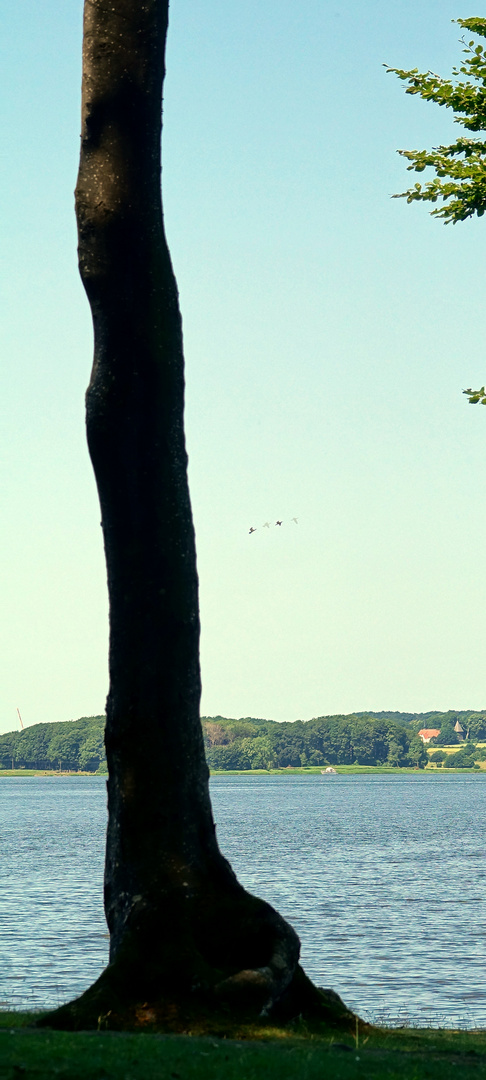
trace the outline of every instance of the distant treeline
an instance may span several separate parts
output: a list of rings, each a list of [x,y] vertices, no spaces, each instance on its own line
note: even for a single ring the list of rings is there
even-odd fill
[[[416,732],[422,729],[440,729],[440,736],[433,741],[438,745],[453,745],[462,741],[453,730],[455,725],[458,720],[464,730],[466,738],[479,741],[486,740],[486,711],[478,712],[470,710],[457,711],[451,710],[445,712],[434,711],[423,713],[382,712],[356,713],[355,716],[362,717],[371,716],[377,719],[389,719],[411,727]]]
[[[418,714],[393,712],[365,713],[319,717],[305,722],[280,723],[264,719],[248,718],[202,717],[202,723],[207,760],[211,769],[240,770],[354,764],[422,767],[428,762],[427,754],[417,732],[422,728],[441,728],[441,737],[435,741],[444,745],[459,742],[453,728],[458,719],[471,740],[486,740],[486,712],[449,711]],[[37,724],[23,730],[0,735],[0,767],[95,772],[107,770],[103,737],[105,716],[82,717],[75,721]]]
[[[281,723],[262,719],[248,718],[236,720],[222,717],[202,717],[207,760],[212,769],[232,770],[257,769],[353,764],[368,765],[386,764],[398,767],[414,766],[424,767],[428,759],[422,742],[410,725],[387,719],[377,719],[369,714],[315,718],[306,722],[300,721]]]
[[[34,725],[23,730],[0,735],[0,764],[2,768],[57,769],[64,771],[78,771],[95,772],[106,767],[104,744],[104,734],[105,716],[84,717],[74,721],[45,723]]]

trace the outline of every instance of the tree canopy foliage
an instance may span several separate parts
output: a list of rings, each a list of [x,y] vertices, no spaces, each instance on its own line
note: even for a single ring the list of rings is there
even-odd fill
[[[74,721],[46,723],[37,724],[20,731],[16,731],[0,735],[0,764],[2,768],[21,768],[94,772],[107,769],[104,745],[104,735],[105,717],[100,715],[92,717],[84,717]]]
[[[443,204],[430,212],[443,219],[446,224],[465,220],[475,214],[481,218],[486,210],[486,141],[481,138],[470,139],[462,136],[449,145],[441,145],[430,150],[398,150],[399,154],[410,161],[408,171],[422,172],[429,167],[435,169],[436,177],[423,185],[418,182],[406,191],[396,194],[393,198],[406,198],[408,203],[415,201],[437,202],[440,198]],[[419,73],[417,68],[406,70],[385,66],[388,73],[392,72],[408,84],[406,94],[419,95],[425,100],[453,110],[455,122],[470,132],[486,132],[486,51],[483,45],[463,38],[465,60],[459,67],[453,68],[452,79],[445,79],[432,72]],[[486,38],[486,18],[470,18],[455,20],[462,28],[479,37]],[[468,388],[463,391],[470,404],[486,404],[486,387],[478,389]]]
[[[486,712],[452,711],[444,713],[361,712],[354,714],[317,717],[311,720],[281,723],[261,718],[202,717],[206,758],[212,770],[240,770],[353,764],[370,765],[386,764],[399,767],[422,766],[427,763],[427,754],[417,734],[422,727],[438,727],[442,734],[433,741],[438,745],[455,745],[460,741],[453,728],[458,719],[471,740],[486,740]],[[22,768],[102,773],[107,770],[103,741],[105,716],[99,715],[66,722],[44,723],[0,735],[0,768]]]
[[[433,711],[424,713],[374,712],[319,717],[305,722],[282,723],[256,718],[229,719],[220,716],[202,718],[207,760],[210,768],[220,770],[239,770],[357,764],[364,765],[389,765],[397,767],[424,766],[429,758],[418,733],[421,728],[439,728],[441,733],[433,742],[439,745],[454,745],[462,742],[453,727],[458,720],[471,740],[486,740],[486,712],[448,710],[444,713]]]
[[[421,723],[420,727],[431,727],[440,729],[440,735],[431,740],[433,744],[446,746],[462,743],[462,738],[454,731],[455,724],[459,721],[465,732],[468,739],[475,740],[486,740],[486,714],[482,712],[466,711],[449,711],[445,713],[435,713],[423,714],[425,722]]]
[[[474,215],[482,217],[486,209],[486,141],[482,138],[470,138],[461,136],[449,145],[441,145],[430,150],[401,150],[397,152],[411,162],[407,170],[421,173],[428,167],[435,169],[436,177],[423,185],[418,182],[406,191],[392,197],[406,198],[408,203],[415,201],[427,201],[435,204],[439,199],[444,204],[431,211],[433,215],[443,218],[446,224],[462,221]],[[484,46],[463,38],[465,58],[460,66],[453,68],[451,79],[445,79],[433,72],[419,73],[417,69],[405,70],[386,66],[387,72],[392,72],[408,85],[405,93],[418,96],[454,111],[454,122],[471,132],[486,132],[486,52]],[[462,28],[479,37],[486,38],[486,19],[480,18],[456,19]]]
[[[451,768],[464,768],[468,769],[472,768],[479,769],[478,762],[486,760],[486,750],[483,748],[479,748],[472,742],[462,745],[459,751],[445,755],[442,763],[442,767]],[[435,758],[435,754],[430,757]]]
[[[258,769],[355,764],[368,765],[387,764],[395,766],[423,766],[427,761],[427,755],[414,730],[392,720],[353,715],[315,718],[306,722],[279,723],[266,720],[249,719],[236,721],[228,718],[202,718],[208,764],[213,769]]]

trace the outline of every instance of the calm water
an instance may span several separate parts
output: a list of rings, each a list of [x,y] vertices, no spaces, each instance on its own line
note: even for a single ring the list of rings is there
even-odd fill
[[[340,776],[216,777],[210,782],[220,845],[246,887],[270,901],[292,922],[302,939],[302,964],[317,984],[335,988],[350,1006],[370,1019],[405,1020],[420,1024],[486,1026],[486,928],[484,834],[485,775],[410,775],[398,776]],[[106,814],[105,784],[101,778],[1,778],[0,782],[0,873],[1,879],[0,1006],[43,1007],[71,999],[95,979],[106,962],[108,944],[102,906],[102,884]]]

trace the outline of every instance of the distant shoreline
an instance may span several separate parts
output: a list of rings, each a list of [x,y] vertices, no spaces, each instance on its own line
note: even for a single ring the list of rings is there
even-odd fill
[[[358,775],[371,774],[394,775],[412,774],[417,775],[435,775],[458,773],[486,773],[486,769],[462,768],[444,768],[438,769],[432,766],[427,766],[422,769],[411,767],[374,766],[334,765],[335,773],[327,773],[320,767],[294,767],[266,770],[211,770],[211,776],[245,775],[250,776],[258,775],[262,776],[281,775],[322,775],[331,780],[334,775]]]
[[[486,772],[486,763],[482,763],[485,767],[480,769],[466,768],[437,768],[429,765],[422,769],[410,767],[343,765],[332,766],[337,772],[326,774],[322,767],[287,767],[267,770],[263,769],[245,770],[210,770],[210,776],[220,777],[231,776],[280,776],[303,775],[322,775],[331,780],[334,775],[392,775],[397,776],[405,774],[422,775],[449,775],[453,773],[470,773],[481,774]],[[0,769],[0,777],[19,778],[41,778],[96,777],[100,779],[107,779],[108,773],[73,771],[17,769],[12,770]]]
[[[5,777],[27,778],[40,777],[86,777],[107,777],[108,773],[102,773],[79,771],[40,770],[32,769],[0,769],[0,778]]]

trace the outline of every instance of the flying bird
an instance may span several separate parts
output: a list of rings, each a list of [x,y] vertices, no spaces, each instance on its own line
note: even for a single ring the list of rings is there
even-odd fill
[[[271,521],[265,521],[262,526],[262,528],[266,528],[271,529]],[[275,521],[275,525],[280,527],[284,524],[283,519],[278,519]],[[293,516],[290,520],[297,525],[298,523],[298,518]],[[252,526],[249,530],[250,535],[256,531],[256,527]]]

